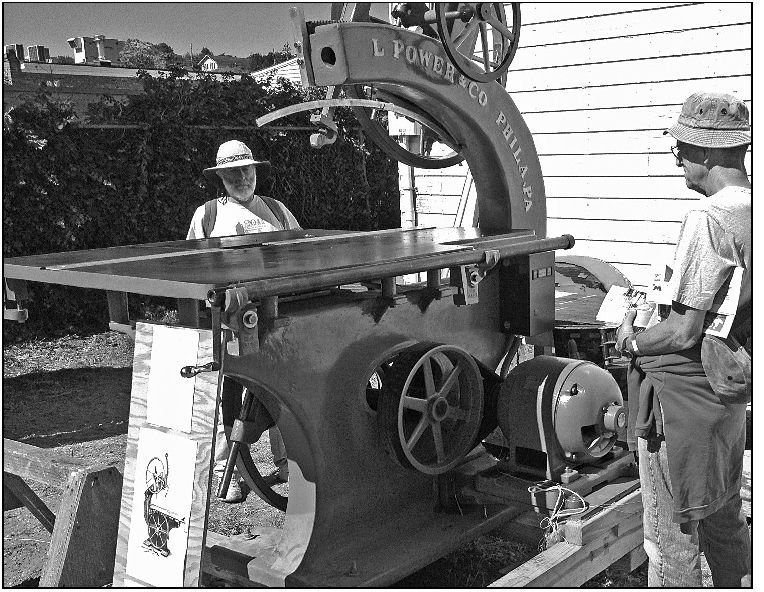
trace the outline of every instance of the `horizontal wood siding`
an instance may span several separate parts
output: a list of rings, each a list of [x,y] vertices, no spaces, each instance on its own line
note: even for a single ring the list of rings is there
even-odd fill
[[[520,45],[509,72],[507,87],[532,132],[542,168],[547,199],[548,236],[570,233],[578,240],[570,253],[598,257],[613,264],[636,285],[646,286],[651,263],[671,261],[680,224],[689,209],[698,203],[700,195],[688,189],[669,149],[675,142],[662,131],[675,122],[685,98],[699,89],[732,92],[746,102],[752,113],[752,6],[746,3],[523,3]],[[416,170],[417,203],[428,211],[417,215],[420,222],[434,223],[460,211],[459,197],[465,200],[464,167],[451,167],[442,171]],[[751,173],[750,150],[745,164]]]

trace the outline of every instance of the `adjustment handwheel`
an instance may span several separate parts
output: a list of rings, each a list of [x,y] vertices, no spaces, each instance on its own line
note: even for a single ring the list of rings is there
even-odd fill
[[[512,21],[508,22],[503,3],[435,3],[436,22],[438,33],[445,50],[455,67],[460,73],[474,81],[486,83],[498,80],[505,74],[511,63],[518,48],[521,24],[519,3],[511,3]]]

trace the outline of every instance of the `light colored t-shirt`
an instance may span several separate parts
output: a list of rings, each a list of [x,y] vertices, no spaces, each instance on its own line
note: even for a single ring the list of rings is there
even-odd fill
[[[701,199],[697,207],[688,213],[682,225],[676,248],[671,285],[674,289],[672,297],[674,301],[699,310],[709,310],[719,289],[725,288],[736,265],[744,268],[739,307],[748,302],[751,296],[752,244],[752,194],[750,188],[729,186],[711,196]]]
[[[282,227],[280,220],[257,194],[246,206],[228,197],[218,199],[215,224],[208,238],[295,229],[299,229],[300,225],[290,211],[280,202],[275,200],[274,207],[279,207],[282,211],[287,227]],[[205,238],[202,223],[206,206],[202,205],[195,210],[186,239]]]

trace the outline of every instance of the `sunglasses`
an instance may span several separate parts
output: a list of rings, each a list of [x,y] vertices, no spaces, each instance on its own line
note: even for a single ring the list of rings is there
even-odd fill
[[[671,151],[673,155],[674,155],[676,159],[676,163],[677,167],[681,167],[682,165],[682,159],[681,155],[682,149],[679,145],[675,145],[671,147]]]

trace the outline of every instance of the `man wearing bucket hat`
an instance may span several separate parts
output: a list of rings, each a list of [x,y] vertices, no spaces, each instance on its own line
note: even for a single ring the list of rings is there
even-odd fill
[[[632,360],[628,373],[629,413],[629,449],[637,451],[644,511],[644,547],[649,559],[648,586],[701,587],[700,551],[704,551],[716,587],[751,586],[751,538],[741,508],[740,493],[744,450],[746,404],[751,397],[750,354],[741,344],[751,345],[751,240],[751,185],[743,162],[752,137],[747,106],[730,94],[701,92],[691,95],[684,103],[677,123],[664,132],[678,141],[672,151],[689,187],[705,196],[686,216],[679,233],[670,285],[673,301],[667,318],[638,334],[633,330],[634,312],[627,314],[617,333],[617,348]],[[743,268],[737,312],[727,341],[705,335],[706,314],[716,299],[724,298],[735,268]]]
[[[204,170],[204,176],[211,180],[220,179],[225,190],[222,196],[197,208],[192,219],[186,239],[206,238],[295,229],[301,228],[293,214],[278,200],[257,194],[258,180],[261,184],[270,171],[270,162],[255,160],[249,147],[241,141],[231,140],[221,144],[217,152],[216,165]],[[284,443],[278,428],[274,426],[268,431],[276,470],[265,478],[269,485],[288,480],[287,458]],[[218,424],[218,431],[216,439],[214,472],[220,478],[223,474],[229,451],[222,420]],[[233,503],[243,501],[246,496],[238,473],[235,469],[224,502]],[[236,389],[242,393],[243,387],[226,376],[223,389]]]
[[[270,162],[255,160],[250,149],[241,141],[231,140],[219,145],[215,166],[204,169],[204,176],[211,180],[220,179],[225,189],[225,195],[209,203],[215,203],[214,220],[210,221],[210,206],[206,205],[198,207],[193,216],[187,239],[205,238],[294,229],[300,229],[299,224],[290,211],[278,200],[255,194],[258,182],[262,183],[270,172]]]

